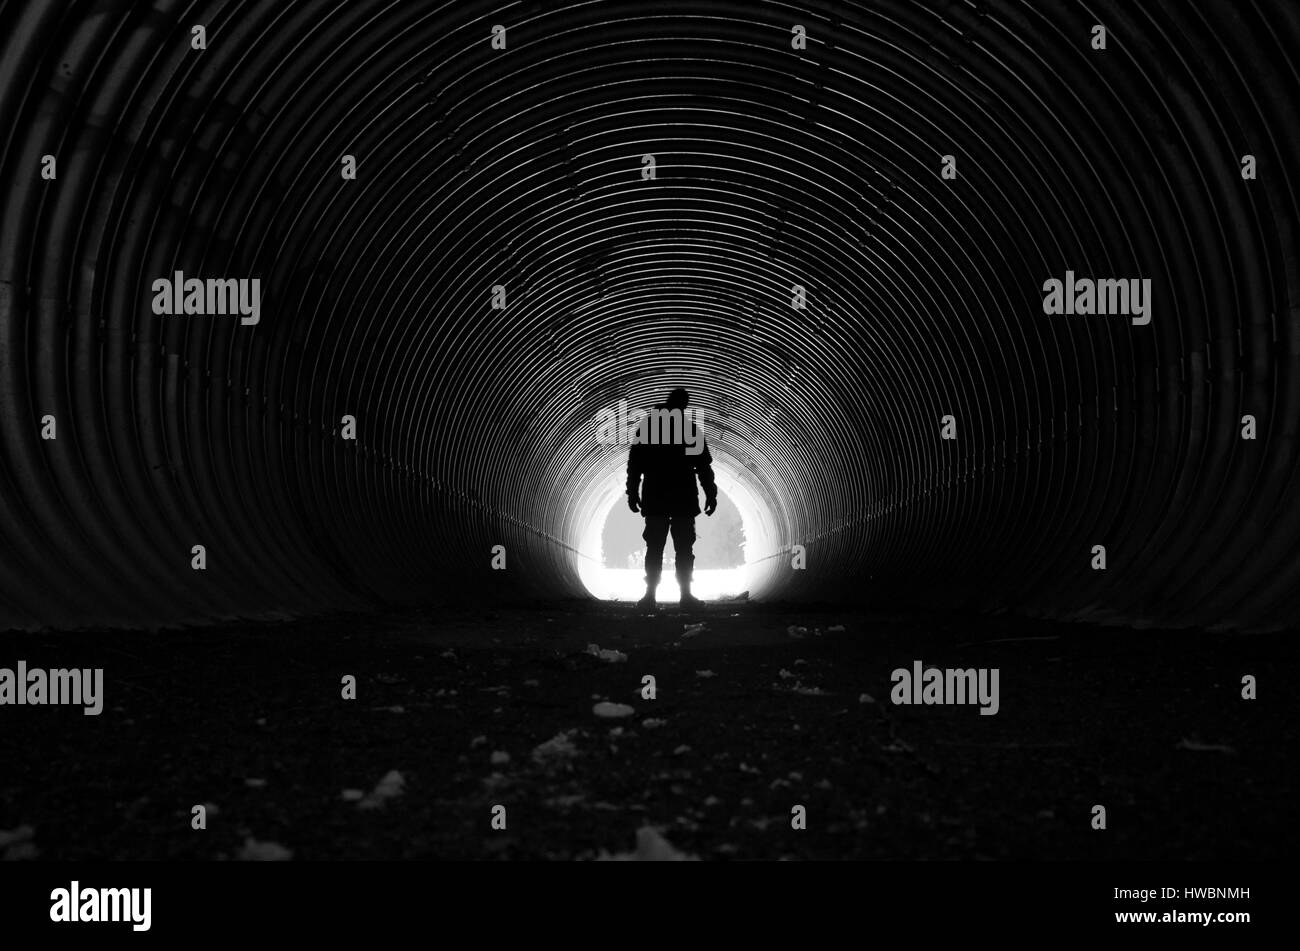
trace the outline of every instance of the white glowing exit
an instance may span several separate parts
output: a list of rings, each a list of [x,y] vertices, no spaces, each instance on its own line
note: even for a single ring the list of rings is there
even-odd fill
[[[770,522],[749,490],[715,462],[715,470],[719,491],[719,512],[712,517],[701,515],[696,518],[696,566],[692,574],[692,593],[703,601],[735,598],[749,590],[752,574],[749,559],[753,553],[767,551],[767,528]],[[627,510],[622,473],[613,475],[595,493],[586,509],[588,516],[578,547],[585,556],[578,561],[581,580],[592,596],[603,600],[636,601],[645,593],[644,555],[645,545],[640,535],[645,520]],[[701,555],[717,544],[716,532],[726,531],[718,516],[726,505],[732,505],[743,529],[742,564],[719,568],[701,567]],[[678,601],[680,593],[674,571],[675,553],[671,537],[666,545],[663,571],[656,598],[661,604]],[[616,523],[622,531],[610,531],[610,526]]]

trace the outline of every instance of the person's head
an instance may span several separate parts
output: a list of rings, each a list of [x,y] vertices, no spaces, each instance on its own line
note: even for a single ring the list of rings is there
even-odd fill
[[[689,405],[689,394],[687,390],[679,387],[672,390],[667,399],[665,406],[670,409],[678,409],[683,410]]]

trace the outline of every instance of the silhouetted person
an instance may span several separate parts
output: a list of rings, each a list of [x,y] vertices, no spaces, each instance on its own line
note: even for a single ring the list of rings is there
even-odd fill
[[[697,605],[701,602],[690,593],[694,559],[695,517],[700,514],[696,478],[705,491],[704,513],[710,517],[717,507],[717,489],[711,465],[711,456],[702,432],[686,414],[690,396],[684,388],[672,390],[665,404],[656,407],[638,426],[638,436],[629,453],[626,489],[630,510],[645,515],[646,526],[643,535],[647,545],[645,562],[647,591],[638,604],[653,608],[656,602],[655,593],[660,580],[666,539],[671,531],[676,559],[676,572],[683,605]]]

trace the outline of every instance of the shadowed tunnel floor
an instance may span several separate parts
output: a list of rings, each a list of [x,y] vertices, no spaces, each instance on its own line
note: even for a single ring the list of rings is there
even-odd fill
[[[1299,844],[1292,816],[1297,724],[1278,709],[1300,672],[1294,633],[1237,636],[1192,632],[1165,634],[1001,618],[898,616],[720,602],[697,612],[644,615],[627,605],[575,601],[496,611],[409,612],[161,633],[14,634],[9,655],[33,666],[104,666],[104,713],[85,718],[79,708],[11,707],[0,740],[0,830],[22,831],[6,857],[235,859],[252,856],[248,842],[282,845],[294,859],[395,858],[590,858],[634,849],[637,828],[652,825],[677,849],[702,858],[838,858],[1255,859],[1289,856]],[[890,672],[918,660],[939,666],[1000,668],[1000,711],[980,717],[977,707],[897,706],[890,703]],[[402,776],[401,793],[370,809],[342,797],[345,789],[371,792],[394,769]],[[598,700],[630,704],[635,715],[615,722],[592,714]],[[590,643],[628,654],[627,662],[607,663],[585,651]],[[1259,678],[1260,699],[1242,701],[1240,680],[1248,672]],[[208,829],[190,829],[194,804],[209,804]],[[507,806],[507,830],[489,828],[493,804]],[[807,831],[790,829],[794,804],[807,807]],[[1094,804],[1107,806],[1107,830],[1089,827]],[[357,700],[340,699],[344,674],[357,677]],[[642,675],[656,676],[658,699],[641,699]]]

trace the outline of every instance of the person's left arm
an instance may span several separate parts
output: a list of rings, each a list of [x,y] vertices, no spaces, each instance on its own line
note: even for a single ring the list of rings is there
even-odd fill
[[[717,488],[714,473],[712,467],[712,459],[706,440],[702,440],[702,452],[695,459],[695,471],[704,490],[706,501],[703,514],[710,517],[716,509],[717,501]]]

